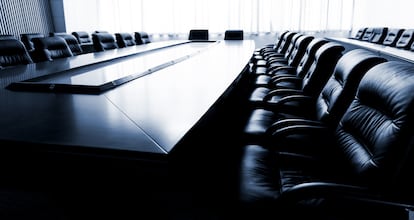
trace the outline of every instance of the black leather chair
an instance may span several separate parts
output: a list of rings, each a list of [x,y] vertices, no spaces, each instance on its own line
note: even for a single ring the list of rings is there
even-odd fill
[[[363,41],[367,41],[369,42],[371,40],[374,29],[373,27],[368,27],[365,31],[361,39]]]
[[[48,61],[52,61],[55,59],[69,57],[74,56],[65,40],[61,37],[57,36],[52,36],[54,37],[49,37],[39,38],[33,39],[33,41],[35,49],[34,53],[35,57],[35,62]]]
[[[371,37],[369,41],[369,42],[378,44],[382,44],[384,40],[387,35],[388,31],[388,28],[386,27],[376,27],[378,28],[374,28],[372,32]]]
[[[263,59],[263,57],[261,56],[264,51],[267,50],[276,51],[279,47],[282,42],[282,40],[285,36],[286,34],[292,32],[290,31],[285,31],[281,33],[280,33],[274,43],[270,44],[268,44],[260,48],[255,49],[254,53],[253,54],[252,59],[249,61],[252,63],[256,62],[257,59]]]
[[[364,28],[360,28],[357,32],[354,37],[351,38],[358,40],[362,40],[363,35],[364,37],[365,32],[367,29],[367,27],[362,27]]]
[[[355,97],[338,124],[335,128],[312,126],[287,126],[275,131],[273,145],[247,145],[243,147],[240,169],[240,185],[239,190],[240,206],[236,208],[244,219],[279,219],[287,216],[292,219],[407,219],[407,208],[414,208],[412,172],[414,160],[413,156],[414,102],[414,65],[402,62],[391,61],[376,65],[365,74],[360,83]]]
[[[136,41],[136,45],[138,45],[150,43],[152,42],[148,34],[149,33],[144,32],[140,31],[142,32],[134,32],[134,36]]]
[[[13,66],[17,65],[33,63],[33,62],[25,47],[22,42],[17,39],[13,38],[9,39],[0,39],[0,66],[2,67]]]
[[[66,33],[50,33],[50,36],[56,36],[61,37],[65,40],[68,45],[70,49],[73,54],[74,55],[78,55],[84,53],[82,48],[80,44],[74,35]]]
[[[206,29],[193,29],[191,30],[190,30],[188,39],[191,40],[196,40],[205,41],[209,40],[209,31]]]
[[[316,52],[322,45],[329,42],[324,38],[314,38],[308,45],[305,52],[302,57],[299,63],[296,67],[291,66],[287,66],[279,67],[271,71],[266,74],[259,75],[255,80],[255,87],[262,87],[275,88],[275,81],[280,77],[287,77],[292,76],[300,78],[303,78],[305,74],[306,74],[310,67],[313,62]]]
[[[20,34],[20,38],[24,45],[25,45],[26,49],[29,53],[31,55],[32,55],[31,53],[33,52],[35,48],[34,49],[33,39],[37,38],[41,38],[45,37],[45,35],[41,33],[22,33],[24,34]]]
[[[289,66],[296,67],[304,54],[308,45],[314,37],[309,35],[301,35],[299,34],[292,38],[292,42],[289,47],[286,53],[283,57],[275,56],[268,56],[266,60],[260,61],[257,62],[256,66],[260,66],[260,63],[262,63],[263,67],[255,68],[255,70],[253,66],[253,72],[260,75],[265,74],[269,72],[282,66]]]
[[[90,33],[88,33],[84,31],[76,31],[71,34],[74,35],[78,41],[81,46],[82,49],[84,53],[94,52],[94,49],[92,40],[89,34]]]
[[[410,49],[410,48],[414,41],[414,29],[406,29],[402,34],[398,40],[395,46],[397,48],[402,49],[406,49],[406,50]]]
[[[93,33],[92,35],[92,39],[95,50],[96,51],[98,52],[108,50],[114,49],[118,48],[118,46],[113,35],[109,33]]]
[[[17,39],[14,35],[8,34],[2,34],[4,35],[0,35],[0,40],[9,39]]]
[[[243,30],[226,30],[225,33],[224,40],[243,40],[244,38],[244,34]]]
[[[123,33],[115,33],[115,35],[116,41],[120,49],[121,48],[131,46],[137,45],[136,44],[136,42],[132,35],[129,33],[125,33],[125,32]]]
[[[389,29],[387,34],[382,44],[386,46],[388,46],[395,47],[400,37],[404,31],[404,29],[399,29],[395,28],[393,29]]]
[[[272,108],[272,106],[277,106],[280,99],[286,95],[301,94],[316,97],[320,92],[332,73],[337,62],[345,48],[341,45],[333,42],[329,42],[321,46],[316,52],[315,57],[311,66],[299,84],[299,88],[287,90],[282,90],[278,89],[274,90],[266,87],[259,87],[255,89],[252,93],[250,97],[250,101],[254,107],[261,107]]]
[[[245,129],[246,136],[254,137],[253,139],[256,141],[266,142],[271,133],[281,125],[278,122],[282,119],[307,119],[305,120],[295,120],[285,121],[285,123],[306,123],[310,120],[327,124],[330,126],[337,124],[340,119],[353,98],[356,92],[359,82],[365,73],[373,66],[386,61],[386,59],[380,57],[373,53],[363,49],[355,49],[346,53],[338,60],[333,73],[323,88],[321,92],[316,98],[302,95],[290,95],[284,97],[283,101],[279,101],[279,106],[273,111],[265,109],[255,109],[250,116]]]

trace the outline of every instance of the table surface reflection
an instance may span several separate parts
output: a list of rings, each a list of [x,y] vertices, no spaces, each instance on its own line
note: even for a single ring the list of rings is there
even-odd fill
[[[189,42],[166,42],[151,46],[145,45],[119,49],[103,53],[87,54],[76,57],[50,62],[26,65],[0,70],[1,87],[0,98],[2,105],[0,109],[0,126],[0,142],[2,147],[18,147],[23,143],[25,147],[40,146],[58,152],[72,151],[81,152],[104,150],[127,152],[145,158],[164,158],[185,135],[229,88],[247,64],[254,49],[254,41],[245,40],[243,41]],[[74,85],[86,84],[97,85],[133,74],[147,71],[166,63],[172,64],[145,75],[98,94],[88,94],[53,92],[14,91],[6,88],[9,84],[24,81],[38,83],[58,83]]]

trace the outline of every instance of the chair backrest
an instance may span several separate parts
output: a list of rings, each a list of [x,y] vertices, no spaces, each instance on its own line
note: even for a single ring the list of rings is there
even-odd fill
[[[0,40],[7,39],[17,39],[14,35],[8,34],[3,34],[5,35],[0,35]]]
[[[243,40],[244,38],[244,34],[243,30],[226,30],[225,33],[224,40]]]
[[[74,56],[65,40],[61,37],[57,36],[52,36],[54,37],[49,37],[39,38],[33,39],[34,47],[35,47],[35,51],[34,53],[36,58],[35,60],[36,62],[49,60],[47,61],[53,61],[54,59],[61,58],[69,57]]]
[[[144,32],[140,31],[142,32],[134,32],[135,42],[136,40],[136,45],[147,44],[147,43],[151,43],[150,37],[149,37],[148,33]]]
[[[371,38],[373,33],[374,29],[373,27],[370,27],[366,29],[364,34],[363,35],[361,39],[363,41],[370,41]]]
[[[335,66],[338,60],[342,55],[345,48],[341,45],[333,42],[328,42],[320,47],[316,52],[315,57],[311,66],[308,71],[303,78],[302,83],[302,90],[304,94],[316,98],[319,94],[329,78],[332,74]]]
[[[92,40],[90,36],[87,32],[83,31],[75,31],[77,32],[72,32],[72,36],[73,34],[81,45],[84,44],[92,44]]]
[[[379,28],[374,28],[370,39],[369,41],[373,43],[382,44],[384,40],[387,35],[388,31],[388,28],[386,27],[377,27]]]
[[[294,32],[288,32],[290,33],[286,33],[282,39],[282,40],[279,46],[276,51],[276,52],[281,54],[285,54],[288,49],[292,39],[298,33]]]
[[[333,73],[323,88],[316,102],[316,118],[319,120],[324,122],[333,127],[336,126],[345,111],[354,97],[360,81],[366,72],[375,65],[388,61],[384,58],[380,57],[374,53],[364,49],[355,49],[346,53],[338,60]]]
[[[387,34],[382,44],[386,46],[396,47],[397,42],[404,31],[404,29],[399,29],[393,28],[395,29],[389,29]]]
[[[406,183],[412,192],[412,183],[407,183],[404,181],[412,179],[412,166],[408,173],[404,173],[406,165],[412,165],[413,161],[412,148],[414,137],[414,92],[414,65],[396,61],[390,61],[376,65],[365,74],[360,83],[355,97],[342,118],[336,130],[336,137],[339,147],[341,153],[349,165],[349,169],[359,176],[360,180],[377,188],[385,187],[387,191],[392,191],[397,189],[403,193],[408,193],[400,188]]]
[[[207,29],[193,29],[191,30],[190,30],[188,39],[191,40],[209,40],[209,33]]]
[[[309,44],[307,47],[305,52],[301,59],[296,68],[296,76],[300,78],[303,78],[308,71],[313,62],[315,58],[316,51],[324,44],[329,42],[329,41],[323,38],[314,38]]]
[[[33,39],[38,38],[43,38],[44,36],[44,34],[40,33],[22,33],[24,34],[20,34],[20,38],[24,45],[25,45],[26,49],[29,53],[33,52],[35,48],[34,49]]]
[[[364,28],[360,28],[357,32],[353,38],[354,39],[361,40],[364,34],[367,29],[367,27],[362,27]]]
[[[397,42],[395,46],[396,48],[405,49],[410,49],[410,48],[414,41],[414,29],[406,29],[401,35]]]
[[[25,47],[21,41],[17,39],[13,38],[11,39],[0,39],[0,66],[4,67],[9,66],[13,66],[22,64],[26,64],[33,63],[33,62]]]
[[[286,30],[288,31],[286,31],[282,32],[278,37],[276,41],[273,46],[274,51],[277,51],[281,44],[285,35],[291,31]]]
[[[92,39],[95,50],[99,52],[100,51],[102,51],[114,49],[118,48],[118,46],[113,35],[109,33],[93,33],[92,35]]]
[[[137,45],[136,44],[134,37],[129,33],[116,33],[115,35],[116,41],[119,47],[121,48],[125,47]]]
[[[284,58],[287,60],[291,55],[293,52],[295,48],[295,45],[298,39],[302,36],[303,36],[302,34],[298,33],[296,33],[291,39],[289,43],[288,47],[284,54]]]
[[[292,53],[289,55],[287,63],[289,66],[296,67],[299,63],[305,52],[307,47],[309,44],[314,38],[313,36],[307,35],[302,35],[296,40]]]
[[[80,44],[74,35],[66,33],[52,33],[49,35],[53,36],[57,36],[61,37],[65,40],[68,45],[70,49],[73,54],[74,55],[78,55],[83,53],[83,50]]]

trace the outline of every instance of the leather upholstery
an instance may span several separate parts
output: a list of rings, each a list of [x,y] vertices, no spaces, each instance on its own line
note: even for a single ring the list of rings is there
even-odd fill
[[[73,34],[81,45],[84,44],[92,44],[92,39],[91,39],[89,34],[87,32],[83,31],[79,31],[75,32],[72,32],[72,36]]]
[[[315,154],[303,154],[277,150],[292,148],[296,143],[288,141],[290,135],[298,136],[316,129],[303,127],[288,126],[278,130],[281,134],[278,140],[288,139],[284,142],[276,141],[269,146],[259,145],[248,145],[244,147],[240,169],[240,200],[244,214],[259,217],[271,215],[275,219],[289,215],[293,220],[296,215],[311,218],[311,214],[338,215],[351,215],[342,219],[394,219],[396,210],[382,208],[381,204],[413,202],[412,181],[407,177],[412,176],[414,112],[414,65],[402,62],[390,61],[376,65],[365,74],[360,83],[356,95],[336,128],[321,130],[317,138],[310,139],[305,135],[301,140],[301,147]],[[346,212],[336,212],[342,209]],[[372,216],[379,213],[378,217]],[[320,144],[317,140],[323,140]]]
[[[244,38],[244,34],[243,30],[226,30],[225,33],[224,40],[243,40]]]
[[[26,49],[29,53],[29,54],[33,52],[35,48],[34,49],[33,39],[38,38],[43,38],[44,36],[44,34],[38,33],[24,33],[20,35],[20,38],[24,45],[25,45]]]
[[[34,55],[35,53],[35,62],[46,61],[52,61],[55,59],[59,58],[63,58],[73,56],[73,54],[65,40],[61,37],[55,36],[53,37],[49,37],[39,38],[33,39],[35,50]]]
[[[284,111],[283,107],[279,106],[276,111],[272,111],[264,109],[257,109],[253,111],[245,128],[245,132],[248,136],[255,137],[255,139],[262,138],[267,134],[272,125],[279,120],[286,118],[303,118],[320,121],[330,126],[336,126],[348,106],[355,95],[359,82],[369,68],[387,60],[378,56],[373,53],[363,49],[356,49],[346,53],[338,60],[333,73],[314,103],[306,103],[307,99],[293,96],[290,97],[291,99],[296,98],[297,102],[295,106],[296,111]],[[286,96],[285,99],[288,100],[290,96]]]
[[[404,29],[389,29],[387,35],[384,40],[382,44],[386,46],[388,46],[395,47],[401,35],[404,31]]]
[[[275,87],[272,81],[276,76],[295,76],[301,78],[306,74],[312,63],[317,50],[324,44],[328,42],[328,41],[322,38],[314,38],[307,46],[305,51],[295,69],[294,67],[290,68],[278,68],[265,75],[263,74],[258,76],[255,81],[255,85],[257,86],[273,88]]]
[[[148,34],[145,32],[134,32],[135,42],[136,40],[136,45],[147,44],[147,43],[151,43],[151,41]]]
[[[402,49],[410,49],[410,48],[414,41],[414,29],[406,29],[402,34],[397,42],[395,47]]]
[[[387,27],[377,27],[379,28],[374,28],[372,32],[371,37],[369,41],[373,43],[382,44],[384,40],[387,35],[388,29]]]
[[[338,44],[331,42],[329,42],[320,47],[315,54],[315,58],[309,69],[303,78],[300,88],[296,88],[301,91],[300,92],[310,96],[315,97],[319,94],[322,88],[332,73],[336,63],[342,54],[344,47]],[[268,88],[264,87],[257,87],[252,93],[250,97],[250,101],[255,105],[260,106],[271,106],[277,103],[279,99],[286,95],[285,94],[279,95],[273,95],[269,96],[272,90]]]
[[[364,34],[367,29],[367,27],[362,27],[364,28],[360,28],[357,32],[353,38],[359,40],[361,40]]]
[[[26,64],[33,63],[33,62],[25,47],[22,42],[14,38],[10,39],[0,39],[0,66],[4,67],[9,66],[13,66],[22,64]]]
[[[17,39],[14,35],[8,34],[3,34],[5,35],[0,35],[0,40],[11,39]]]
[[[70,49],[73,54],[74,55],[78,55],[83,53],[83,50],[80,44],[76,38],[76,37],[70,34],[66,33],[52,33],[51,36],[57,36],[61,37],[65,40],[68,45]]]
[[[208,40],[209,38],[209,33],[207,29],[192,29],[194,30],[190,30],[188,39],[191,40]]]
[[[135,40],[131,34],[127,33],[117,33],[115,34],[117,45],[121,48],[136,45],[136,44]]]
[[[92,35],[92,39],[94,47],[96,52],[102,51],[114,49],[118,48],[118,46],[113,35],[109,33],[93,33]]]
[[[371,41],[369,40],[373,37],[372,36],[374,29],[373,27],[370,27],[366,29],[364,34],[361,39],[363,41]]]

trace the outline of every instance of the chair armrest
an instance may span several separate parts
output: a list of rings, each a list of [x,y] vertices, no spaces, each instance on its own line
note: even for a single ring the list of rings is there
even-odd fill
[[[297,69],[291,66],[285,65],[286,66],[281,66],[273,69],[270,71],[268,71],[269,76],[270,75],[274,75],[277,74],[278,71],[284,70],[293,71]]]
[[[282,119],[275,122],[266,130],[267,135],[271,135],[279,129],[283,129],[281,128],[297,125],[309,125],[320,126],[324,126],[324,124],[323,123],[319,121],[306,119],[298,118],[291,118],[287,119]]]
[[[291,89],[276,89],[271,91],[267,94],[265,96],[263,99],[263,101],[267,101],[271,99],[271,97],[278,95],[286,95],[284,96],[293,95],[298,95],[302,94],[302,92],[301,90]]]
[[[327,182],[309,182],[296,185],[285,190],[281,194],[281,198],[285,202],[293,204],[305,199],[320,198],[331,198],[352,200],[356,200],[374,204],[392,206],[398,207],[404,209],[408,209],[412,210],[414,207],[414,203],[397,198],[387,193],[383,193],[372,190],[366,187],[348,184]]]
[[[273,78],[272,76],[271,81],[274,84],[276,84],[283,81],[296,82],[302,82],[303,79],[295,76],[280,76]]]
[[[284,97],[283,96],[280,100],[279,98],[278,105],[281,106],[279,105],[284,105],[289,102],[295,102],[293,101],[300,102],[301,102],[301,108],[304,108],[312,106],[314,104],[314,100],[315,100],[313,97],[304,95],[289,95]]]

